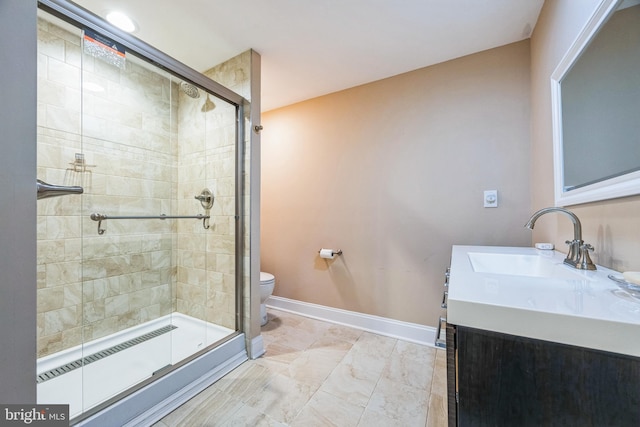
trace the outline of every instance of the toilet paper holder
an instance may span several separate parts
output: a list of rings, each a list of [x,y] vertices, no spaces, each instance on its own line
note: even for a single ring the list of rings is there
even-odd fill
[[[330,249],[331,251],[331,255],[332,257],[338,255],[342,255],[342,250],[340,250],[340,249],[336,251],[337,250]],[[323,248],[319,250],[318,253],[321,254],[324,252],[330,250],[328,249]]]

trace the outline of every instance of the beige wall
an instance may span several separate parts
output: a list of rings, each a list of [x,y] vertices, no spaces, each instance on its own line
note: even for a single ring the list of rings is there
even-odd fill
[[[569,1],[565,0],[546,0],[531,40],[532,136],[532,176],[532,208],[536,209],[554,205],[553,185],[553,167],[550,78],[553,71],[600,3],[600,0]],[[582,223],[584,240],[594,245],[596,249],[593,258],[596,263],[621,271],[640,269],[640,196],[632,197],[568,207],[578,215]],[[548,215],[537,222],[534,234],[535,241],[552,241],[561,250],[565,250],[564,241],[572,236],[572,223],[563,215]]]
[[[529,162],[530,142],[530,48],[527,40],[275,110],[263,114],[262,165],[262,270],[276,275],[275,295],[303,301],[415,323],[435,326],[442,294],[443,271],[448,266],[452,244],[495,245],[530,245],[532,235],[523,226],[530,214]],[[483,208],[483,189],[499,190],[499,209]],[[317,257],[320,247],[343,249],[343,256],[331,262]]]

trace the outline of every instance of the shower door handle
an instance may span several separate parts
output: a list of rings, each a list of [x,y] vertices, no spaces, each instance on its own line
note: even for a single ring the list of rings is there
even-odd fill
[[[55,185],[49,184],[41,180],[37,179],[37,199],[41,199],[45,198],[54,197],[73,194],[83,194],[83,188],[79,186],[65,186]]]

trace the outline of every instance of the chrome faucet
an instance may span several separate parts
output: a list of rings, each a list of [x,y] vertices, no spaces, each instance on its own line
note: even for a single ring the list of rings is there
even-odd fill
[[[574,213],[566,209],[558,207],[547,207],[539,210],[533,214],[525,226],[526,228],[533,229],[536,221],[540,216],[550,212],[559,212],[568,215],[572,221],[574,226],[574,237],[572,241],[567,240],[565,243],[569,245],[569,250],[564,263],[577,269],[588,270],[596,270],[596,267],[590,258],[589,252],[594,250],[593,246],[589,244],[585,244],[582,239],[582,232],[580,220]]]

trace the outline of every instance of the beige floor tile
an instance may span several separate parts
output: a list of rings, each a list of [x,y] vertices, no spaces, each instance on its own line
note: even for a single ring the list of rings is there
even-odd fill
[[[443,350],[437,350],[437,355],[434,366],[433,373],[433,378],[431,390],[431,394],[437,394],[446,398],[447,392],[446,364],[446,352]]]
[[[363,333],[363,331],[344,326],[338,325],[331,325],[327,331],[328,332],[324,335],[345,341],[355,343]]]
[[[360,406],[366,406],[380,377],[387,362],[386,353],[391,352],[396,340],[388,338],[372,337],[368,334],[361,336],[362,342],[356,342],[349,352],[336,367],[321,387],[322,390]],[[369,351],[373,346],[371,341],[378,345],[381,353]]]
[[[311,426],[318,427],[330,426],[345,427],[357,426],[364,409],[363,407],[349,403],[349,402],[327,393],[318,391],[304,407],[300,413],[291,424],[292,427],[307,427]]]
[[[267,353],[257,360],[248,361],[161,420],[154,427],[198,427],[203,426],[248,427],[319,426],[444,427],[447,423],[446,390],[446,353],[432,348],[275,310],[269,310],[269,323],[261,329]]]
[[[273,372],[281,372],[287,369],[290,364],[297,358],[304,353],[304,350],[295,349],[282,344],[274,343],[266,345],[266,353],[254,362],[269,369]]]
[[[447,427],[448,423],[447,401],[446,397],[436,394],[431,394],[429,402],[428,416],[427,420],[426,427]]]
[[[373,411],[369,410],[365,410],[359,422],[358,427],[423,427],[424,424],[405,424],[404,420],[399,420],[383,414]]]
[[[356,342],[353,348],[355,352],[360,352],[378,357],[385,358],[391,354],[395,346],[397,339],[382,336],[367,332],[363,332],[362,334]]]
[[[388,361],[388,356],[386,357],[382,354],[365,352],[354,348],[345,357],[342,361],[343,364],[348,364],[355,378],[372,379],[372,378],[377,380],[381,375]]]
[[[269,332],[271,327],[275,326],[282,324],[292,326],[296,326],[305,321],[305,317],[297,315],[283,311],[273,309],[269,309],[267,313],[268,315],[269,323],[262,327],[263,332]]]
[[[382,377],[376,387],[362,417],[378,416],[399,421],[405,426],[424,426],[426,420],[428,409],[429,395],[428,391],[410,386],[400,382],[391,381]]]
[[[160,421],[169,427],[196,426],[210,426],[219,425],[232,418],[237,411],[243,406],[242,402],[220,391],[209,388],[174,411]]]
[[[432,383],[433,369],[436,357],[436,349],[422,345],[402,341],[398,341],[394,350],[388,359],[382,376],[394,382],[401,383],[424,390],[430,391]]]
[[[331,357],[331,353],[340,353],[342,358],[347,352],[349,352],[354,344],[353,342],[341,339],[331,335],[329,331],[326,332],[307,348],[318,354],[323,354],[326,352],[329,357]]]
[[[275,420],[281,422],[290,424],[317,390],[317,388],[283,375],[279,374],[274,374],[274,378],[262,389],[246,402],[250,406],[258,411],[268,415]]]
[[[323,331],[302,328],[304,326],[302,323],[296,326],[282,325],[272,331],[269,337],[265,339],[265,344],[267,347],[272,344],[286,345],[297,350],[305,350],[319,338],[322,336]]]
[[[249,406],[243,405],[234,415],[234,416],[222,424],[221,427],[285,427],[288,425],[286,424],[279,422]]]
[[[404,359],[416,361],[435,360],[437,355],[437,351],[435,348],[420,344],[399,340],[398,341],[394,349],[394,352],[400,355]]]
[[[249,361],[240,366],[215,383],[212,388],[220,390],[244,402],[248,401],[255,393],[265,387],[273,377],[272,371],[261,365]]]
[[[344,400],[354,405],[365,407],[369,400],[375,388],[379,375],[371,375],[364,378],[358,376],[358,372],[348,363],[341,363],[336,368],[321,386],[320,391],[325,392]]]
[[[446,427],[448,424],[447,397],[446,357],[446,351],[439,349],[437,352],[433,373],[433,378],[431,391],[429,401],[429,409],[427,423],[426,427]]]
[[[296,380],[307,384],[317,389],[327,378],[336,367],[344,355],[339,353],[325,351],[323,355],[315,351],[307,351],[290,364],[288,368],[282,373]]]

